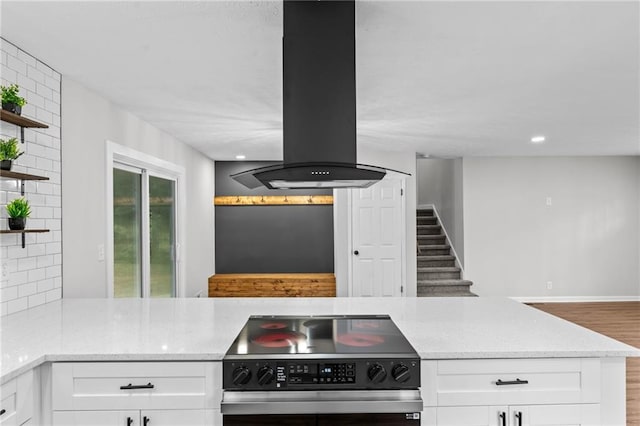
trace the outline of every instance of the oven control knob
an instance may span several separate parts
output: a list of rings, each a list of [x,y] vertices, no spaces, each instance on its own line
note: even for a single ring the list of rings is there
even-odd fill
[[[371,382],[375,384],[380,383],[385,379],[387,374],[384,366],[378,363],[374,363],[368,370],[368,376]]]
[[[251,377],[251,371],[247,367],[241,366],[235,369],[232,374],[232,380],[233,384],[238,385],[243,385],[248,383]]]
[[[398,364],[393,368],[392,372],[392,376],[396,382],[404,383],[405,382],[409,380],[411,376],[409,367],[403,364]]]
[[[274,369],[268,366],[264,366],[258,370],[257,375],[258,384],[261,385],[267,385],[271,383],[274,379],[275,375]]]

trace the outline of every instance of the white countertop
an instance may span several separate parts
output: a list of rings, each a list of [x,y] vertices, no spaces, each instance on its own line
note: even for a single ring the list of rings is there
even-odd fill
[[[0,384],[46,361],[132,361],[155,360],[220,360],[250,315],[389,314],[423,359],[582,357],[621,357],[640,356],[640,350],[508,299],[478,298],[250,298],[170,299],[65,299],[1,318],[2,363],[0,367]]]

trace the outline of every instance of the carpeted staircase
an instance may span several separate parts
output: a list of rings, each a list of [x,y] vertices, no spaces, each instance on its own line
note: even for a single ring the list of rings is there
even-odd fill
[[[418,297],[452,297],[477,296],[470,291],[471,281],[461,279],[461,270],[456,264],[456,258],[452,253],[450,244],[433,209],[419,209],[417,213],[417,293]]]

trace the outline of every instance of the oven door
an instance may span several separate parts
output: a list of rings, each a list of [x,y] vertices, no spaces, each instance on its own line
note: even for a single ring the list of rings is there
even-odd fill
[[[286,391],[264,392],[241,392],[227,391],[223,392],[223,400],[221,405],[224,426],[264,426],[268,425],[289,426],[321,426],[362,425],[383,426],[412,425],[416,426],[420,424],[420,414],[423,404],[418,390],[372,390],[370,391]]]

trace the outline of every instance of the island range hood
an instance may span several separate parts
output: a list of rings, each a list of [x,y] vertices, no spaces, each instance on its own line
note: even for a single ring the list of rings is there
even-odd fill
[[[355,58],[355,1],[285,1],[284,3],[283,69],[283,142],[284,162],[280,164],[246,171],[230,176],[249,188],[256,188],[263,185],[271,189],[340,188],[367,188],[385,176],[386,170],[380,167],[356,164],[356,91]]]

